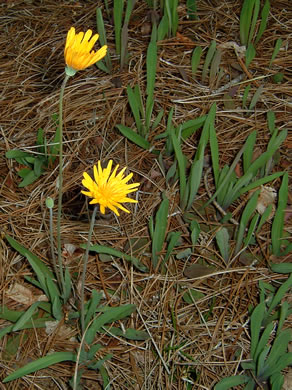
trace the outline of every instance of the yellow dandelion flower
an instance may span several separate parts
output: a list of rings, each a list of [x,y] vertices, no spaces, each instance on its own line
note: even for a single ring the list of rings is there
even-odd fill
[[[94,181],[85,171],[83,174],[84,179],[82,181],[83,186],[87,188],[90,191],[80,191],[87,196],[93,198],[90,202],[90,204],[99,204],[101,213],[105,215],[105,209],[108,208],[114,212],[118,217],[119,215],[118,208],[128,213],[131,212],[121,205],[121,203],[137,203],[137,201],[127,197],[128,194],[137,191],[139,183],[126,184],[132,178],[133,174],[132,172],[124,178],[124,173],[127,167],[123,168],[117,175],[117,171],[119,166],[118,164],[111,173],[113,161],[110,160],[106,168],[102,169],[100,161],[98,161],[98,165],[93,167],[94,175]]]
[[[71,27],[67,35],[66,43],[64,53],[65,61],[67,65],[66,71],[70,76],[75,74],[77,70],[82,70],[92,65],[102,59],[106,55],[107,51],[107,46],[105,45],[96,52],[92,49],[99,37],[98,33],[92,36],[92,30],[87,30],[87,33],[81,32],[77,34],[75,32],[75,28]]]

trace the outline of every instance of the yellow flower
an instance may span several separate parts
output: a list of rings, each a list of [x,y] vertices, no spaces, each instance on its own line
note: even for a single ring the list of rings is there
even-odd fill
[[[124,178],[125,167],[116,175],[119,165],[115,167],[112,173],[111,172],[113,161],[110,160],[106,168],[102,170],[100,161],[98,161],[98,166],[93,166],[94,176],[94,181],[85,171],[83,174],[84,179],[82,181],[83,186],[87,188],[90,191],[81,191],[84,195],[94,198],[90,202],[90,204],[99,204],[101,213],[104,214],[107,207],[114,212],[118,217],[119,215],[118,208],[128,213],[130,212],[120,204],[123,203],[137,203],[137,201],[126,196],[128,194],[136,191],[140,183],[126,184],[132,178],[133,174],[132,172]]]
[[[98,33],[92,36],[92,31],[88,29],[86,33],[82,32],[75,34],[75,28],[72,26],[68,32],[66,42],[64,54],[66,63],[68,67],[66,70],[69,75],[75,74],[77,70],[82,70],[88,67],[102,59],[106,54],[107,50],[107,46],[105,45],[100,49],[96,53],[92,48],[99,37]]]

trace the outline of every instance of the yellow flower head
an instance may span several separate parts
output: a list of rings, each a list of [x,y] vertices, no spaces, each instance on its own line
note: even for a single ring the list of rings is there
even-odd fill
[[[77,70],[82,70],[92,65],[102,59],[106,54],[107,50],[107,46],[105,45],[100,49],[96,53],[92,48],[99,37],[98,33],[92,36],[92,31],[88,29],[86,33],[82,32],[75,34],[75,28],[71,27],[67,35],[66,44],[64,54],[66,63],[68,67],[66,70],[69,75],[75,74]]]
[[[133,174],[132,172],[124,178],[125,167],[116,175],[119,165],[115,167],[112,173],[111,172],[113,161],[110,160],[106,168],[102,170],[100,161],[98,161],[98,166],[93,166],[94,174],[94,181],[85,171],[83,174],[84,179],[82,181],[83,186],[87,188],[90,191],[80,191],[85,195],[93,198],[90,202],[90,204],[100,204],[100,210],[102,214],[105,214],[105,209],[108,208],[114,212],[118,217],[119,215],[118,208],[128,213],[130,212],[120,204],[123,203],[137,203],[137,201],[126,196],[128,194],[136,191],[140,183],[126,184],[132,178]]]

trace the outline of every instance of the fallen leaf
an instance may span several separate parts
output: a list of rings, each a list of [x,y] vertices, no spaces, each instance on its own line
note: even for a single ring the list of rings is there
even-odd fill
[[[18,283],[16,283],[10,287],[6,294],[7,296],[8,297],[17,302],[27,306],[31,306],[34,303],[38,301],[48,301],[48,300],[45,294],[40,295],[34,295],[30,289]]]
[[[216,272],[216,268],[215,267],[211,267],[199,264],[193,264],[185,269],[184,271],[184,275],[189,278],[195,278],[199,277],[206,276],[215,272]]]
[[[272,218],[275,212],[276,207],[275,203],[277,198],[277,193],[275,189],[271,187],[265,186],[261,186],[261,191],[259,195],[256,208],[258,212],[262,215],[270,204],[272,205],[272,211],[269,216],[268,220]]]

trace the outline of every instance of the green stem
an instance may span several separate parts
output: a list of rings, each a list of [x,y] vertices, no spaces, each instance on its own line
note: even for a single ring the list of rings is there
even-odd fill
[[[62,255],[61,240],[61,220],[62,202],[63,180],[63,98],[66,84],[70,76],[66,74],[62,84],[60,93],[59,108],[59,129],[58,127],[59,133],[59,180],[58,199],[57,222],[57,238],[58,256],[59,274],[59,278],[61,282],[60,288],[64,296],[65,292],[65,283],[63,271]]]
[[[50,235],[50,239],[51,253],[54,270],[54,271],[56,275],[59,287],[60,287],[60,276],[57,265],[56,260],[54,249],[53,229],[53,209],[51,208],[49,208],[49,217]]]
[[[97,211],[97,206],[95,206],[93,212],[91,219],[89,231],[88,235],[88,239],[86,247],[85,255],[84,256],[83,267],[81,285],[81,325],[82,333],[84,336],[85,326],[85,319],[84,300],[85,280],[87,267],[89,251],[91,239],[95,222],[96,215]]]

